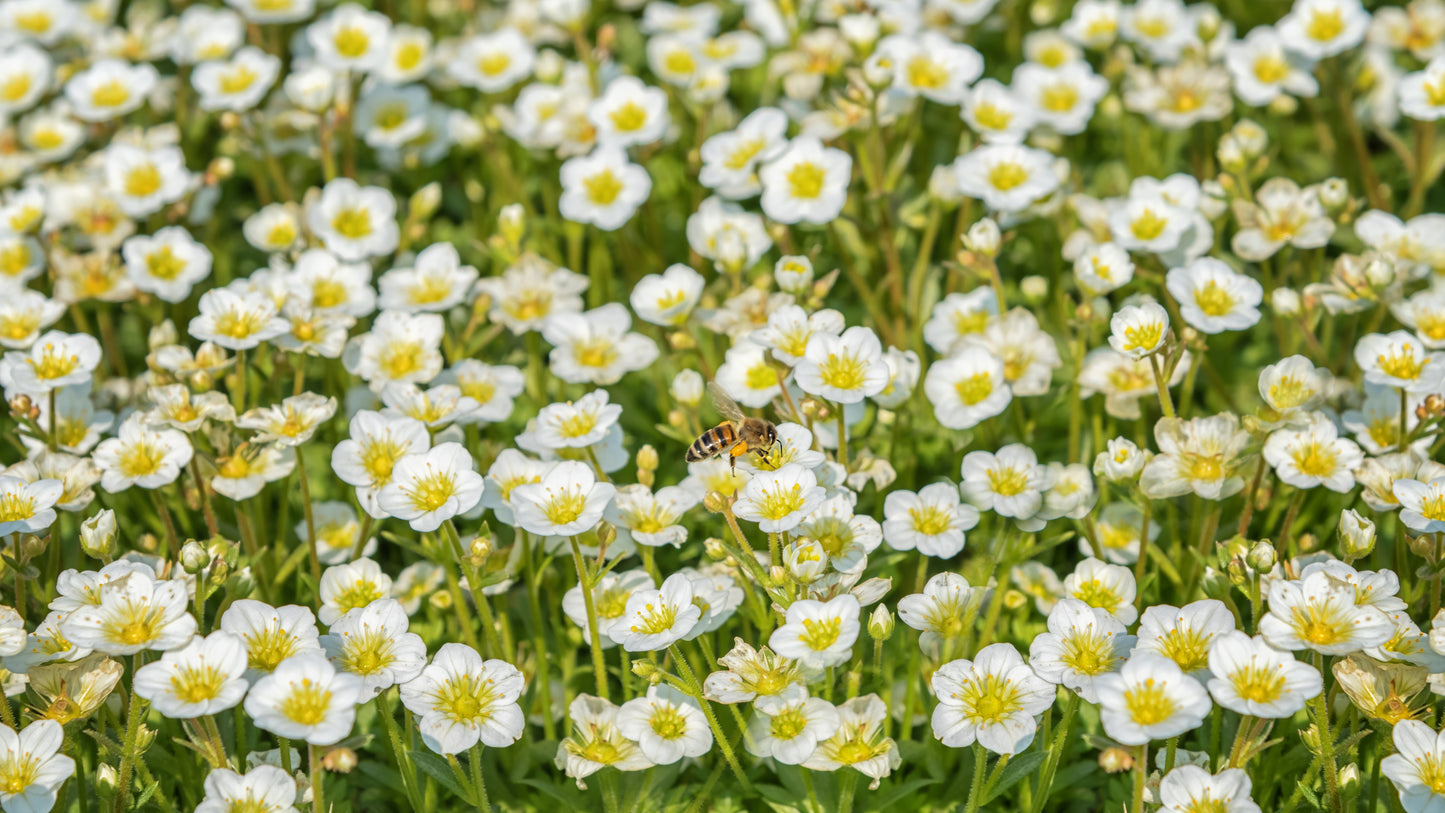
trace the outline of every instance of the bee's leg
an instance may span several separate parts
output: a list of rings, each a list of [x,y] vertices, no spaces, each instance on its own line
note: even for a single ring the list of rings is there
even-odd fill
[[[729,452],[730,474],[735,476],[736,470],[736,466],[737,456],[733,455]]]
[[[764,448],[760,448],[756,450],[756,452],[759,458],[763,463],[771,465],[770,454],[769,450]]]

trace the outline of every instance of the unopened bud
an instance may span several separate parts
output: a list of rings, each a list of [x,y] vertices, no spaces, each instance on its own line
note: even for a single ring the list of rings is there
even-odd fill
[[[1319,186],[1318,196],[1321,203],[1331,214],[1342,210],[1349,202],[1350,197],[1348,184],[1343,178],[1333,177],[1322,182]]]
[[[1202,589],[1208,598],[1221,599],[1229,593],[1230,583],[1228,576],[1217,569],[1211,567],[1206,569],[1203,579]]]
[[[631,663],[631,671],[636,675],[644,679],[650,680],[656,674],[658,670],[657,666],[649,660],[641,659],[634,659]]]
[[[615,525],[609,522],[604,520],[599,525],[596,531],[600,547],[607,548],[617,538],[617,531]]]
[[[786,583],[788,579],[788,571],[783,566],[775,565],[769,568],[768,573],[769,583],[772,585],[780,585]]]
[[[346,774],[355,769],[359,762],[357,753],[349,747],[338,747],[330,750],[322,759],[323,768],[334,773]]]
[[[704,379],[696,370],[686,369],[679,372],[674,378],[670,387],[670,394],[673,400],[682,407],[695,408],[700,405],[705,387]]]
[[[239,599],[249,597],[254,590],[255,584],[250,567],[244,567],[230,574],[226,582],[226,590],[229,595]]]
[[[704,507],[709,511],[713,513],[722,513],[728,508],[728,500],[726,496],[720,492],[716,491],[711,491],[706,494],[703,501]]]
[[[172,320],[166,319],[150,328],[148,335],[148,349],[153,351],[161,347],[172,345],[178,343],[178,332]]]
[[[1278,560],[1278,554],[1275,548],[1269,540],[1260,540],[1253,545],[1249,551],[1247,558],[1247,562],[1250,568],[1260,573],[1268,573],[1274,568]]]
[[[450,592],[444,591],[437,591],[429,595],[429,603],[434,607],[439,610],[445,611],[450,609],[452,605],[452,597]]]
[[[474,566],[482,564],[490,555],[493,549],[490,538],[486,536],[480,535],[470,541],[468,548],[469,554]]]
[[[1134,764],[1134,757],[1128,749],[1120,747],[1111,747],[1102,750],[1099,755],[1098,762],[1101,768],[1107,773],[1114,774],[1121,773],[1131,770]]]
[[[190,540],[183,546],[179,557],[181,566],[188,574],[196,575],[204,571],[209,565],[211,561],[210,553],[205,547],[195,540]]]
[[[1031,305],[1036,305],[1042,302],[1047,298],[1049,290],[1048,280],[1044,277],[1036,275],[1025,276],[1020,281],[1020,289],[1027,303]]]
[[[728,554],[724,545],[721,539],[714,537],[710,537],[704,540],[704,550],[709,559],[716,561],[721,561],[727,558]]]
[[[1297,544],[1300,552],[1306,553],[1319,549],[1319,537],[1312,533],[1303,533],[1297,539]]]
[[[1299,315],[1302,309],[1302,300],[1299,293],[1293,289],[1281,287],[1274,290],[1271,294],[1271,306],[1280,316],[1289,318]]]
[[[654,471],[658,468],[660,461],[657,450],[652,445],[648,444],[641,447],[638,452],[636,457],[637,465],[640,470]]]
[[[884,642],[890,639],[895,629],[895,620],[893,615],[886,606],[880,603],[871,614],[868,623],[868,632],[873,641]]]
[[[1354,763],[1349,763],[1339,770],[1339,789],[1341,797],[1349,801],[1359,796],[1361,790],[1361,786],[1358,766]]]
[[[86,519],[81,526],[81,547],[88,556],[107,562],[111,559],[118,534],[114,512],[110,509],[104,509],[95,515]]]
[[[1027,594],[1015,589],[1010,589],[1005,591],[1003,601],[1005,608],[1009,610],[1016,610],[1024,606],[1031,600]]]
[[[1346,562],[1364,557],[1374,549],[1376,537],[1376,529],[1373,522],[1352,509],[1344,509],[1341,514],[1338,533]]]
[[[429,221],[438,209],[442,198],[442,188],[438,182],[432,181],[413,193],[409,201],[408,217],[411,221],[419,223]]]
[[[1001,234],[998,224],[992,219],[986,217],[972,224],[964,239],[964,246],[976,254],[991,258],[997,255],[1001,242]]]
[[[805,256],[789,255],[780,258],[775,265],[773,276],[780,290],[797,296],[806,294],[813,282],[814,270],[811,261]]]
[[[116,768],[109,764],[103,763],[98,766],[93,782],[93,786],[102,799],[110,799],[114,797],[117,786],[118,777]]]

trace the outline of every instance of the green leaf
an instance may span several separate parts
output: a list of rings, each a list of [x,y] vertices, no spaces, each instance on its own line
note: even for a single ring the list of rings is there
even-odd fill
[[[1324,809],[1319,797],[1307,785],[1300,783],[1298,788],[1304,797],[1314,809],[1320,810]]]
[[[145,789],[136,799],[134,803],[134,809],[139,810],[143,809],[145,805],[155,794],[160,786],[158,779]]]
[[[929,786],[939,784],[941,780],[931,779],[917,779],[896,785],[884,784],[888,789],[886,793],[882,793],[874,798],[867,798],[868,810],[875,810],[884,811],[893,810],[900,801]],[[906,809],[913,806],[909,805],[898,805]]]
[[[450,767],[445,761],[431,753],[412,749],[408,754],[412,761],[418,768],[458,797],[464,800],[470,800],[469,794],[457,781]]]
[[[984,798],[981,803],[986,804],[997,798],[1005,791],[1038,769],[1044,761],[1046,756],[1044,748],[1038,748],[1013,758],[1004,768],[998,782]]]

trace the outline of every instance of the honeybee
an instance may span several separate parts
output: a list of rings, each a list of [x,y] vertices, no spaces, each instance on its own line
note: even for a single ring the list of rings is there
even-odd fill
[[[697,462],[709,459],[724,453],[728,453],[731,469],[735,471],[737,458],[749,452],[755,452],[764,462],[768,462],[768,453],[777,444],[777,430],[774,424],[764,419],[746,416],[732,399],[720,386],[713,382],[708,385],[716,409],[727,421],[706,431],[692,443],[686,453],[686,461]]]

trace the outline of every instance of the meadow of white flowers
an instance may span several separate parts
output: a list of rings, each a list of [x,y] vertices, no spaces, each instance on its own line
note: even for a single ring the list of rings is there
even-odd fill
[[[5,813],[399,811],[1007,811],[1445,813],[1445,183],[1445,1],[894,0],[0,0],[0,546],[0,806]],[[720,422],[753,441],[689,464],[686,450]]]

